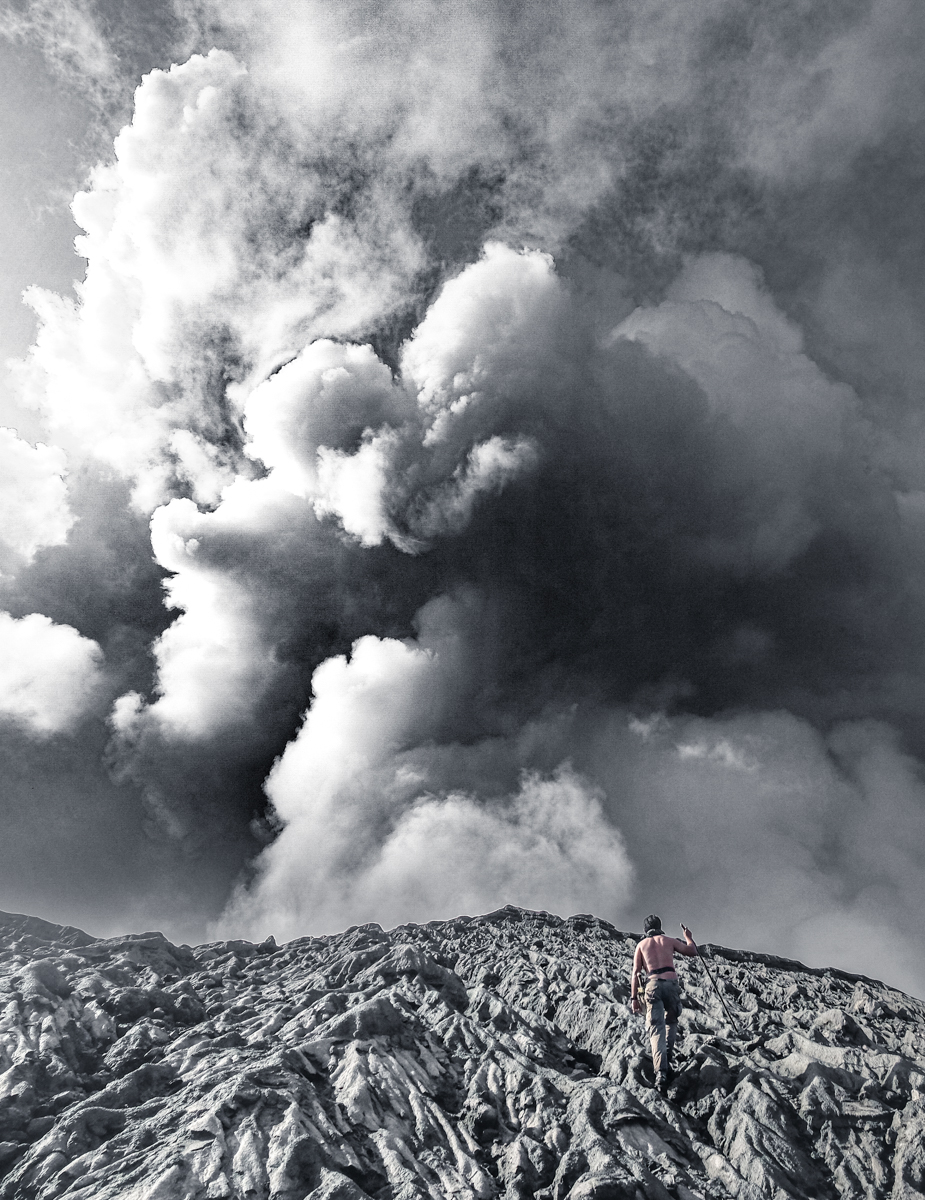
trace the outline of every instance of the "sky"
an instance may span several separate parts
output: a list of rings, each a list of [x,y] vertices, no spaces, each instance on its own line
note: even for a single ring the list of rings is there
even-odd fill
[[[631,930],[652,910],[705,940],[861,971],[925,996],[925,461],[923,9],[916,1],[556,0],[376,0],[6,1],[0,8],[2,218],[0,434],[0,906],[105,933],[158,928],[177,941],[331,932],[361,922],[427,921],[514,904],[561,913],[593,912]]]

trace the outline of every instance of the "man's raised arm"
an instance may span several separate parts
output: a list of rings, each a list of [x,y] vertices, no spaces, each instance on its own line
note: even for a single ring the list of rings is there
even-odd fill
[[[678,952],[690,956],[695,956],[699,953],[689,928],[682,924],[682,928],[686,940],[686,944],[681,944],[680,939],[676,939]]]

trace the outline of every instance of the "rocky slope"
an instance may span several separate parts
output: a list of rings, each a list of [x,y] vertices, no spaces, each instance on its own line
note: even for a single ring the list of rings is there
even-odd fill
[[[680,966],[687,998],[678,1076],[667,1098],[652,1090],[641,1021],[627,1011],[628,975],[635,939],[592,917],[560,918],[508,908],[484,917],[382,931],[376,924],[284,945],[233,942],[177,948],[156,933],[105,940],[29,918],[0,913],[0,1175],[0,1198],[100,1200],[186,1200],[228,1197],[331,1200],[495,1197],[585,1200],[690,1200],[711,1197],[909,1197],[925,1195],[925,1005],[868,979],[713,947],[711,963],[740,1029],[731,1030],[696,961]]]

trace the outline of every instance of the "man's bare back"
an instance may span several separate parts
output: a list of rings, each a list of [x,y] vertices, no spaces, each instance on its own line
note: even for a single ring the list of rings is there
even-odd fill
[[[697,955],[697,947],[688,928],[684,928],[686,942],[660,933],[646,938],[637,945],[634,957],[631,996],[633,1011],[639,1012],[639,1004],[636,997],[638,975],[642,971],[662,979],[678,979],[673,966],[673,957],[675,953],[691,956]]]
[[[662,934],[645,939],[637,947],[637,956],[641,961],[633,963],[637,969],[644,968],[648,974],[658,973],[667,978],[676,977],[673,967],[673,955],[677,953],[692,956],[696,954],[696,947],[691,943]]]

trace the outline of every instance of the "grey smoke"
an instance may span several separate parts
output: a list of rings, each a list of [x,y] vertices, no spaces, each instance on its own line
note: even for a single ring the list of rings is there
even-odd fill
[[[136,868],[99,886],[99,825],[75,821],[73,883],[49,889],[58,918],[123,927],[123,904],[174,931],[211,919],[227,932],[287,935],[361,921],[422,919],[506,902],[594,910],[623,923],[670,904],[721,939],[871,970],[921,990],[910,953],[886,948],[885,929],[920,943],[910,915],[921,905],[923,680],[921,388],[921,193],[921,15],[913,5],[880,2],[812,13],[744,6],[460,6],[441,24],[423,6],[227,5],[189,43],[207,52],[144,79],[131,122],[74,205],[89,266],[76,303],[34,292],[42,330],[17,379],[47,428],[40,522],[11,545],[4,606],[15,620],[41,613],[95,649],[56,729],[10,720],[8,753],[44,742],[43,775],[64,793],[75,753],[98,783],[96,804],[124,821]],[[53,802],[13,790],[23,852],[33,861]]]

